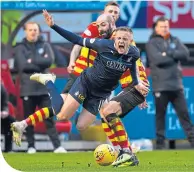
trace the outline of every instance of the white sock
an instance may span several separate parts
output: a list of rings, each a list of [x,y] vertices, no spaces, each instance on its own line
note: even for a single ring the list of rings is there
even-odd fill
[[[114,146],[114,148],[118,153],[121,149],[121,148],[118,144],[117,146]]]
[[[24,129],[28,126],[26,121],[24,120],[21,121],[22,126]]]

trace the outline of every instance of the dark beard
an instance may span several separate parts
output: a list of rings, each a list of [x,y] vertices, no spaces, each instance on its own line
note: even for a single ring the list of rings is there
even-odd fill
[[[101,34],[106,33],[106,36],[104,36],[104,39],[109,39],[111,37],[113,29],[112,30],[110,23],[109,25],[109,29],[105,32],[101,32],[100,35],[103,35]]]

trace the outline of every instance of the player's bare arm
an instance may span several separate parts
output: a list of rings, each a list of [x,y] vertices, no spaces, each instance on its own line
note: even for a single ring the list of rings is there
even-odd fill
[[[79,55],[82,47],[81,46],[76,44],[76,46],[75,44],[71,52],[70,56],[70,60],[69,64],[67,68],[68,72],[71,73],[74,71],[75,63],[75,62]]]

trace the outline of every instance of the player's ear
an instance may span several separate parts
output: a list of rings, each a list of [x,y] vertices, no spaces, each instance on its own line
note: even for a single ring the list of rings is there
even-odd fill
[[[131,45],[136,46],[136,44],[134,40],[131,40],[130,46]]]
[[[133,40],[129,40],[128,44],[131,45],[132,45]]]
[[[115,39],[115,34],[117,34],[113,31],[111,35],[110,39],[113,40]]]

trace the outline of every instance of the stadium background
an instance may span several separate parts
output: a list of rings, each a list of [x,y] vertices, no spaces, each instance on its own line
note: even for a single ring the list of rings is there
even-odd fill
[[[94,21],[102,10],[107,1],[68,2],[58,1],[54,2],[42,1],[24,1],[12,2],[2,1],[1,5],[2,11],[2,18],[1,22],[2,32],[2,42],[4,45],[8,45],[8,50],[10,45],[14,46],[22,40],[24,34],[23,31],[21,21],[35,12],[35,15],[29,19],[38,22],[41,26],[42,32],[46,40],[47,40],[58,47],[62,49],[62,54],[68,58],[72,47],[72,45],[54,32],[52,32],[44,22],[41,12],[42,9],[46,9],[51,11],[55,19],[56,23],[65,28],[79,34],[83,31],[90,22]],[[183,72],[184,76],[183,79],[185,88],[185,92],[189,111],[194,123],[194,103],[193,99],[194,95],[194,49],[194,1],[188,1],[181,2],[173,1],[169,2],[153,1],[118,1],[121,9],[121,15],[119,21],[117,22],[117,26],[127,25],[133,29],[136,42],[141,51],[142,57],[144,56],[144,51],[145,45],[152,31],[152,24],[158,15],[164,15],[170,19],[171,33],[181,39],[181,41],[187,45],[190,49],[191,55],[190,60],[187,64],[183,64],[184,66]],[[124,123],[131,139],[140,139],[142,138],[155,139],[155,119],[154,121],[155,114],[152,93],[150,93],[147,99],[149,105],[148,109],[141,111],[137,108],[129,115],[125,118]],[[172,107],[169,105],[166,118],[166,136],[170,139],[181,139],[185,138],[183,131]],[[67,73],[65,68],[61,69],[56,68],[51,70],[58,74],[56,85],[61,91],[66,80],[62,77],[67,77]],[[11,51],[5,51],[5,55],[3,57],[8,59],[10,65],[12,61],[11,56],[8,52]],[[18,30],[17,34],[13,38],[13,32],[19,24],[21,26]],[[79,134],[74,125],[73,124],[72,134]],[[120,89],[119,87],[115,92],[115,95]]]

